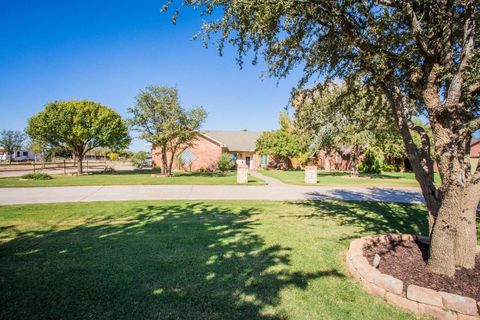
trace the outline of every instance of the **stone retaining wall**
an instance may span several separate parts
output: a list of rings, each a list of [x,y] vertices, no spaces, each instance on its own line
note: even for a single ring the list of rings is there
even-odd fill
[[[386,235],[388,236],[367,237],[361,238],[353,241],[349,248],[346,261],[348,269],[353,276],[360,281],[364,288],[371,294],[381,297],[389,303],[404,309],[420,314],[428,315],[440,319],[467,320],[480,320],[480,301],[476,301],[471,298],[421,287],[414,285],[410,285],[404,290],[404,282],[387,274],[382,273],[371,265],[363,255],[363,251],[364,245],[370,243],[378,241],[382,242],[397,241],[426,241],[427,239],[423,237],[418,237],[411,235]],[[477,253],[480,252],[480,246],[477,246]]]

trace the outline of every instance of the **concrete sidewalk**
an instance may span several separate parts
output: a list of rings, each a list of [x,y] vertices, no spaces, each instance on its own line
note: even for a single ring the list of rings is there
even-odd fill
[[[273,178],[267,177],[255,172],[253,175],[266,181],[269,185],[263,186],[182,185],[170,185],[100,186],[50,187],[26,188],[0,188],[0,205],[65,202],[117,201],[134,200],[284,200],[288,201],[301,200],[324,200],[373,201],[411,203],[423,203],[423,198],[419,189],[413,188],[347,187],[327,187],[287,185]]]

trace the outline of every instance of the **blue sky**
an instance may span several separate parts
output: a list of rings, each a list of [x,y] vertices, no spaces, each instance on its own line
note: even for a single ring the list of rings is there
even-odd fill
[[[50,1],[0,0],[0,130],[6,129],[23,130],[29,117],[42,110],[46,102],[62,99],[90,99],[114,108],[123,116],[128,117],[127,108],[133,105],[135,96],[139,90],[150,84],[175,86],[179,89],[183,105],[187,108],[198,105],[204,106],[209,114],[203,129],[240,130],[268,130],[278,127],[277,120],[279,111],[287,105],[290,92],[297,82],[301,73],[295,73],[277,83],[276,79],[261,79],[260,75],[266,68],[261,64],[256,66],[246,63],[241,71],[235,62],[236,52],[230,46],[221,58],[213,45],[206,50],[199,40],[191,41],[192,36],[200,29],[201,21],[199,14],[191,9],[184,10],[174,26],[171,22],[171,14],[160,13],[163,0],[145,1]],[[132,150],[147,149],[143,142],[135,141],[132,146]]]

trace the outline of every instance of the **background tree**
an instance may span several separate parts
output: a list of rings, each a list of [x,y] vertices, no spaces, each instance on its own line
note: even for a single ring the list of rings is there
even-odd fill
[[[7,130],[3,130],[0,135],[0,147],[2,147],[7,155],[8,155],[9,163],[13,162],[12,161],[12,154],[13,154],[15,150],[22,148],[22,145],[26,138],[25,134],[20,131]]]
[[[431,244],[428,266],[431,271],[452,276],[455,272],[455,265],[473,269],[475,263],[476,229],[476,208],[480,199],[480,165],[472,175],[470,168],[469,151],[472,134],[480,128],[480,51],[477,37],[480,27],[479,2],[474,0],[441,1],[437,0],[334,1],[246,0],[240,1],[206,0],[192,1],[186,0],[182,4],[198,7],[206,20],[202,28],[205,44],[212,35],[218,35],[220,52],[227,41],[238,47],[240,63],[250,50],[254,50],[254,63],[261,54],[267,62],[269,75],[281,78],[301,64],[304,70],[303,85],[314,75],[322,74],[326,78],[339,77],[345,79],[356,78],[380,88],[387,98],[406,148],[407,154],[423,193],[429,214]],[[434,140],[430,140],[422,128],[414,125],[411,119],[418,111],[427,115]],[[433,161],[429,155],[432,147],[442,181],[438,188],[434,182]],[[416,144],[411,135],[416,130],[422,137],[421,145]],[[410,100],[414,100],[416,108],[412,110]],[[168,9],[169,0],[163,9]]]
[[[281,128],[274,131],[263,132],[256,142],[256,146],[258,154],[267,154],[279,159],[282,164],[286,169],[291,168],[291,158],[295,158],[301,156],[303,153],[308,152],[308,145],[304,137],[297,132],[295,130],[293,123],[286,112],[281,112],[279,118]]]
[[[130,161],[133,166],[139,169],[141,169],[148,166],[148,156],[147,152],[143,151],[138,151],[131,156]]]
[[[207,115],[206,111],[201,107],[197,107],[187,111],[180,104],[177,88],[163,86],[149,86],[139,93],[136,98],[136,105],[128,110],[132,115],[130,122],[134,129],[140,133],[140,138],[144,139],[160,150],[162,169],[162,174],[166,176],[170,176],[172,171],[172,167],[178,153],[182,150],[190,146],[195,140],[197,135],[197,131],[203,123]]]
[[[386,149],[387,145],[392,145],[391,141],[398,141],[400,136],[394,125],[393,117],[386,107],[387,101],[377,92],[356,83],[346,85],[329,85],[323,88],[318,88],[314,94],[307,99],[301,99],[296,105],[295,119],[296,125],[313,143],[316,150],[325,150],[327,163],[333,151],[349,152],[352,176],[358,176],[360,159],[361,154],[370,147],[376,147],[380,149]]]
[[[29,119],[26,131],[32,140],[40,143],[49,148],[60,150],[69,150],[77,159],[78,174],[83,174],[83,159],[86,153],[95,148],[100,147],[107,147],[113,150],[119,150],[127,147],[131,141],[126,124],[118,113],[107,107],[95,102],[84,100],[75,100],[71,101],[59,101],[48,103],[43,111]]]

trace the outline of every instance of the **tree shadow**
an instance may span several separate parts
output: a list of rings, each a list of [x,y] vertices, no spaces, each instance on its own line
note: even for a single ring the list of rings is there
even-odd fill
[[[309,200],[326,200],[330,199],[350,201],[377,201],[388,202],[411,203],[424,203],[424,199],[421,193],[416,190],[401,189],[395,188],[387,188],[365,187],[367,188],[357,189],[352,188],[346,189],[338,188],[322,192],[318,191],[310,191],[305,193],[305,194]]]
[[[154,319],[286,319],[285,315],[272,311],[280,302],[280,291],[286,287],[307,288],[308,281],[324,276],[344,277],[336,270],[308,273],[290,270],[291,248],[278,245],[269,245],[255,232],[257,208],[232,209],[201,203],[190,203],[182,205],[139,206],[124,215],[80,218],[63,220],[45,230],[22,232],[9,225],[0,231],[9,233],[13,236],[0,245],[0,319]]]
[[[122,176],[139,175],[145,175],[160,174],[160,169],[156,169],[156,168],[151,169],[145,168],[147,169],[142,169],[124,170],[104,171],[91,171],[90,174],[93,175],[99,175],[103,176],[108,175],[118,175]]]
[[[298,202],[299,205],[315,209],[312,214],[297,216],[300,218],[329,218],[333,219],[341,225],[356,227],[356,231],[340,238],[342,240],[357,238],[361,236],[368,235],[391,233],[412,234],[428,234],[428,225],[426,209],[421,206],[409,204],[367,201],[352,201],[348,202],[340,201],[306,201],[302,202]]]

